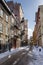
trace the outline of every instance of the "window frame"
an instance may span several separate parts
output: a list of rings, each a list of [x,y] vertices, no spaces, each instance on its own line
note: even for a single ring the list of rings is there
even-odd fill
[[[8,15],[6,15],[6,22],[8,22]]]
[[[0,9],[0,16],[3,17],[3,11],[4,10]]]

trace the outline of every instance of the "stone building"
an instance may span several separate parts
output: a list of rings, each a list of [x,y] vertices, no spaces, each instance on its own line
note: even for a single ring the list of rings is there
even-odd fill
[[[14,48],[20,47],[20,39],[21,41],[20,37],[20,33],[19,26],[20,26],[19,23],[14,14],[12,14],[11,19],[11,34],[10,34],[12,46]]]
[[[4,50],[5,49],[7,44],[8,44],[8,39],[10,31],[10,18],[11,12],[4,0],[0,0],[0,50]]]
[[[40,5],[38,8],[36,19],[36,24],[37,36],[36,35],[37,41],[36,40],[37,45],[42,46],[43,46],[43,5]]]
[[[19,37],[17,42],[16,40],[17,44],[18,44],[20,42],[19,46],[21,46],[21,39],[22,35],[21,37],[22,31],[23,24],[22,26],[21,22],[23,17],[24,12],[23,14],[23,10],[21,4],[16,2],[15,4],[13,1],[8,1],[7,3],[9,7],[14,14],[17,20],[18,20],[18,25],[19,23],[18,27],[19,25],[18,34],[20,38]],[[18,45],[17,45],[17,46],[18,46]]]
[[[28,20],[27,20],[23,18],[21,22],[21,42],[22,40],[21,46],[25,46],[28,45]]]
[[[24,40],[23,42],[25,42],[27,40],[28,32],[27,32],[28,27],[27,26],[29,25],[27,24],[27,20],[23,20],[24,17],[24,13],[22,7],[20,3],[17,3],[17,2],[15,3],[12,1],[8,1],[7,4],[9,7],[14,14],[17,20],[18,20],[18,23],[19,25],[18,25],[19,28],[18,31],[20,33],[19,36],[20,38],[18,38],[19,39],[18,43],[20,43],[20,45],[19,46],[21,46],[22,43],[22,40]],[[20,39],[22,39],[20,40]],[[25,39],[24,38],[25,38]],[[21,42],[20,42],[21,41]],[[17,46],[18,46],[18,45]]]
[[[7,3],[9,7],[16,17],[20,22],[24,16],[24,14],[21,4],[16,2],[15,4],[13,1],[8,1]]]
[[[4,50],[6,48],[6,46],[9,47],[9,43],[11,45],[11,47],[17,48],[16,47],[20,47],[20,30],[19,30],[19,27],[20,27],[19,23],[18,22],[17,18],[15,17],[14,13],[10,9],[7,5],[6,2],[3,0],[0,1],[0,49]],[[19,42],[18,42],[19,41]],[[10,43],[11,43],[11,44]]]

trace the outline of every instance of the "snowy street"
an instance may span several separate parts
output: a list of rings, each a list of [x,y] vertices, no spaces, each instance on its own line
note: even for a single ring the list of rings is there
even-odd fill
[[[35,48],[35,46],[32,51],[30,51],[18,62],[16,62],[18,63],[13,65],[43,65],[43,49],[41,47],[41,52],[39,51],[40,47],[39,48]]]
[[[41,48],[41,51],[39,51],[40,47],[36,48],[34,46],[34,48],[30,54],[31,55],[32,54],[34,56],[31,56],[32,61],[31,59],[28,65],[43,65],[43,48]]]
[[[37,55],[33,55],[32,57],[30,53],[31,58],[30,62],[26,65],[43,65],[43,56]],[[37,53],[37,52],[36,51],[36,53]]]
[[[43,65],[43,49],[42,47],[40,52],[39,49],[39,48],[34,47],[32,51],[31,50],[30,52],[28,47],[20,47],[22,48],[15,49],[11,49],[11,52],[8,51],[4,53],[2,53],[2,57],[0,53],[0,65]]]

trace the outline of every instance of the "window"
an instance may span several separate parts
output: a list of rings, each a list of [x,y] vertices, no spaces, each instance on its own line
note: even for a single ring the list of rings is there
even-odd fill
[[[0,23],[0,32],[2,32],[2,23]]]
[[[14,19],[12,18],[11,22],[14,23]]]
[[[0,10],[0,16],[3,17],[3,10]]]
[[[22,25],[22,31],[24,29]]]
[[[8,34],[8,23],[6,26],[6,34]]]
[[[1,38],[1,33],[0,36]]]
[[[8,16],[6,14],[6,20],[8,23]]]

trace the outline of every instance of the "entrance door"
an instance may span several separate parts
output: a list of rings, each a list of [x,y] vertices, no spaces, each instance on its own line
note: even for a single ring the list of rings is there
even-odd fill
[[[14,48],[16,48],[16,39],[14,39]]]

